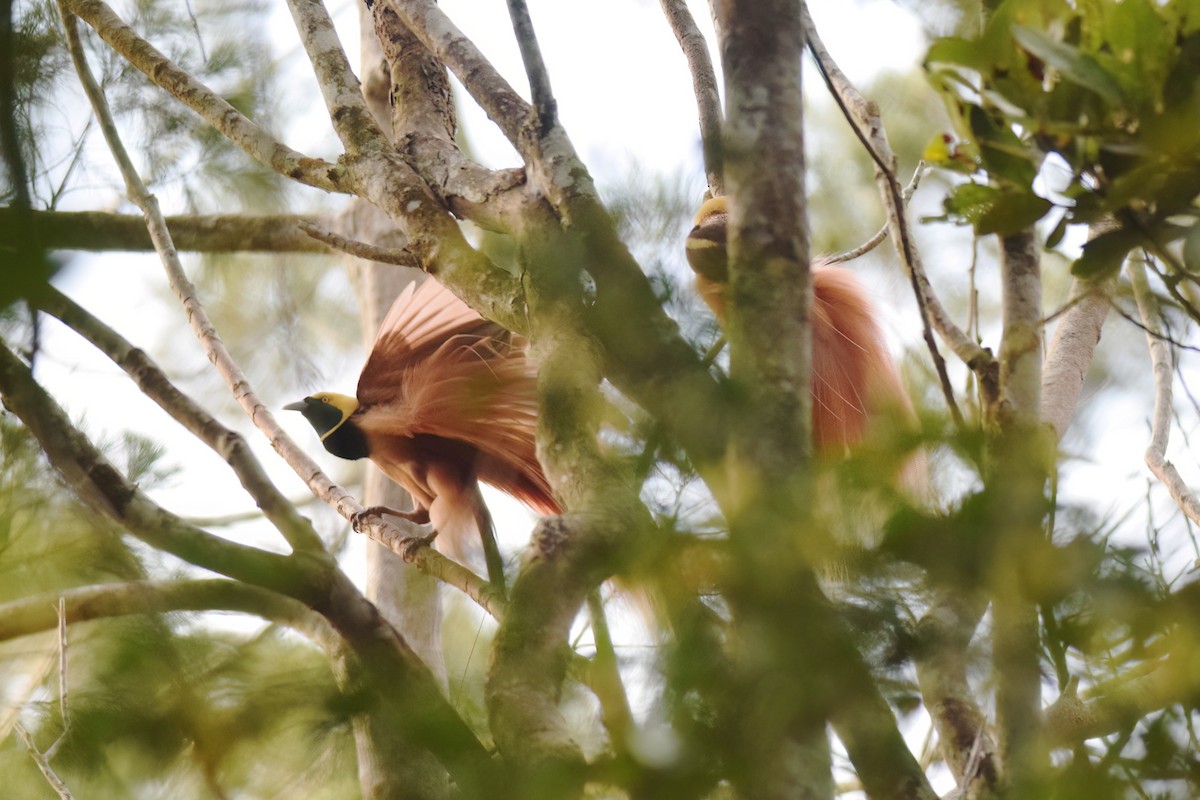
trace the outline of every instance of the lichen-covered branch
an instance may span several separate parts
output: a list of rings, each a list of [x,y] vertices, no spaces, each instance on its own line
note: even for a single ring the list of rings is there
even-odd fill
[[[567,635],[588,594],[617,567],[622,556],[652,529],[650,517],[623,472],[601,451],[598,435],[603,406],[600,390],[601,364],[598,351],[585,330],[577,263],[562,264],[562,241],[551,218],[547,215],[526,241],[534,354],[539,364],[538,384],[541,409],[538,425],[538,455],[548,478],[569,513],[540,521],[525,562],[513,586],[507,618],[498,630],[486,690],[489,715],[499,748],[514,762],[541,775],[552,775],[558,783],[558,797],[576,796],[582,791],[583,752],[572,739],[558,702],[568,663]]]
[[[969,649],[976,627],[986,608],[986,600],[960,591],[948,591],[936,600],[920,622],[918,629],[919,647],[915,663],[921,696],[938,736],[940,752],[965,797],[975,796],[976,791],[988,791],[997,787],[999,779],[999,761],[990,722],[980,708],[968,681]]]
[[[232,214],[166,216],[165,220],[179,251],[214,253],[250,252],[277,253],[324,254],[332,252],[331,248],[303,233],[298,226],[318,223],[318,218],[304,215],[255,215]],[[42,245],[51,250],[112,251],[145,251],[154,248],[142,216],[97,211],[77,212],[53,211],[32,211],[31,218],[38,231]],[[13,208],[0,206],[0,231],[16,230],[18,212]]]
[[[390,143],[368,109],[362,91],[362,87],[349,62],[327,10],[322,0],[288,0],[288,6],[294,19],[301,43],[308,55],[335,131],[350,156],[375,152],[391,147]]]
[[[1008,791],[1022,796],[1037,792],[1048,766],[1040,723],[1041,701],[1040,646],[1038,608],[1028,594],[1024,578],[1029,554],[1044,541],[1045,485],[1053,469],[1053,450],[1041,422],[1043,309],[1039,248],[1035,230],[1029,229],[1000,237],[1003,329],[999,358],[999,391],[996,401],[983,410],[992,436],[989,445],[989,491],[997,508],[997,523],[989,533],[994,555],[989,571],[993,616],[993,672],[996,684],[996,713],[999,744]]]
[[[139,36],[103,0],[69,0],[64,7],[88,24],[112,47],[152,81],[193,110],[257,161],[292,179],[328,191],[345,192],[341,167],[322,160],[305,156],[276,141],[212,90],[202,84]]]
[[[405,250],[381,247],[356,240],[323,228],[305,220],[299,224],[300,229],[308,236],[327,245],[334,250],[368,261],[420,270],[420,265],[414,257]]]

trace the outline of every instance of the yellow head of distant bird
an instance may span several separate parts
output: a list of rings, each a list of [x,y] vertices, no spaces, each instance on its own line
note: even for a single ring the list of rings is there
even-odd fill
[[[283,409],[300,411],[317,432],[327,450],[337,456],[353,460],[368,456],[369,450],[363,432],[349,420],[359,407],[358,399],[346,395],[329,392],[321,392],[307,397],[300,401],[287,405]]]

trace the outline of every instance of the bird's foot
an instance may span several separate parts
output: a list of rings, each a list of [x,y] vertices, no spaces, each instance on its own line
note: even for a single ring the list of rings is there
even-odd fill
[[[421,525],[428,524],[430,520],[428,509],[419,508],[409,511],[401,510],[381,505],[366,508],[352,516],[351,521],[353,529],[360,532],[367,517],[374,516],[381,516],[385,514],[408,520],[413,523]]]

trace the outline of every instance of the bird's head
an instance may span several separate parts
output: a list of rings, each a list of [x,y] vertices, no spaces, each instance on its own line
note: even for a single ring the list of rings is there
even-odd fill
[[[686,242],[686,253],[689,264],[696,273],[712,281],[723,283],[728,280],[727,253],[726,249],[728,220],[727,197],[713,197],[703,203],[696,215],[693,229],[689,232]]]
[[[309,422],[319,435],[323,442],[342,427],[359,406],[357,399],[346,395],[327,392],[321,392],[307,397],[300,401],[289,404],[283,409],[299,411]]]
[[[719,318],[724,316],[724,292],[728,279],[727,235],[728,221],[727,197],[713,197],[703,203],[696,215],[693,229],[689,232],[686,242],[686,255],[690,266],[696,274],[697,289]]]

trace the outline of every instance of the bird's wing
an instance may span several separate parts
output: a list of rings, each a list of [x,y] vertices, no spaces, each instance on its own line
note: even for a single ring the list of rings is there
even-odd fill
[[[358,398],[364,410],[356,422],[370,440],[372,435],[413,436],[424,434],[464,442],[479,453],[474,465],[477,477],[514,496],[542,514],[559,512],[536,456],[534,441],[537,417],[536,368],[526,357],[524,341],[497,325],[485,320],[436,282],[429,280],[415,289],[406,289],[391,308],[359,381]]]
[[[485,320],[456,296],[431,277],[419,285],[411,284],[404,289],[394,302],[379,330],[371,353],[360,375],[357,393],[359,403],[365,406],[392,400],[406,373],[413,367],[431,356],[452,337],[464,335],[501,338],[510,336],[501,327]]]

